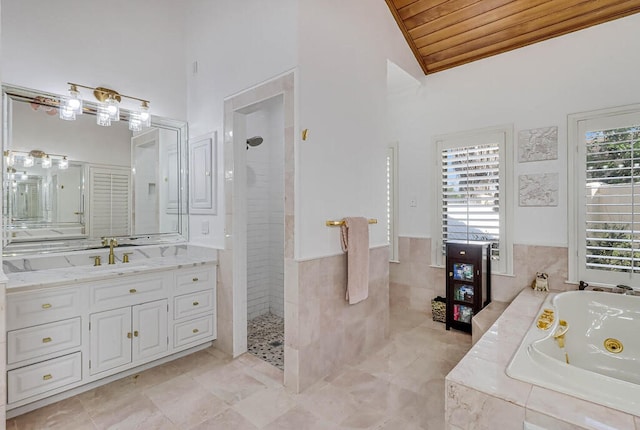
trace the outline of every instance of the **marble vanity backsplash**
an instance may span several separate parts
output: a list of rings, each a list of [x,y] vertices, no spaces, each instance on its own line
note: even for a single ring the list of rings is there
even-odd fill
[[[78,282],[84,280],[108,278],[119,275],[199,265],[217,261],[217,250],[215,249],[185,244],[133,246],[114,247],[114,254],[117,261],[112,265],[108,264],[109,247],[55,254],[34,255],[15,257],[4,257],[3,262],[3,270],[8,279],[7,288],[52,286],[73,281]],[[102,265],[98,267],[94,267],[94,256],[101,256]],[[122,263],[123,253],[130,253],[128,263]]]

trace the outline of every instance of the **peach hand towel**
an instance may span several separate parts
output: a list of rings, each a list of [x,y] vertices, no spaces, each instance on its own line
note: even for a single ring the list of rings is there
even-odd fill
[[[369,239],[368,220],[363,217],[346,217],[344,225],[341,226],[341,240],[342,248],[347,254],[347,281],[346,300],[351,304],[355,304],[368,298],[369,270]]]

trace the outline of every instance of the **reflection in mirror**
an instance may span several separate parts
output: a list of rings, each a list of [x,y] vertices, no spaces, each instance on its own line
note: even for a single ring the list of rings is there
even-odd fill
[[[152,116],[151,127],[132,133],[127,125],[128,111],[121,108],[121,121],[114,121],[110,127],[97,126],[95,117],[96,105],[84,100],[84,113],[74,121],[60,120],[58,113],[59,96],[5,85],[3,89],[4,107],[4,155],[3,159],[4,185],[4,255],[83,249],[100,246],[101,236],[118,237],[121,244],[146,244],[185,241],[187,236],[186,195],[186,123]]]

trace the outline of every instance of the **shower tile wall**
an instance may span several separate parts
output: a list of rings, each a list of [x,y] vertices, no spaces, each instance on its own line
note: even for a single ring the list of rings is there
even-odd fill
[[[263,137],[264,141],[260,146],[252,147],[247,151],[248,213],[247,237],[248,243],[248,271],[247,276],[248,298],[248,320],[269,312],[284,317],[284,171],[283,118],[281,102],[269,105],[247,116],[247,137],[258,135]]]

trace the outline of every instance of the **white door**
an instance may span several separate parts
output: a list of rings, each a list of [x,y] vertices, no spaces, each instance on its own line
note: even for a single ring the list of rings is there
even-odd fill
[[[97,313],[90,315],[90,357],[91,361],[90,372],[93,375],[131,362],[131,307],[126,307],[118,309]]]
[[[167,299],[138,305],[133,307],[133,361],[135,361],[155,356],[166,352],[168,348],[168,314]]]

